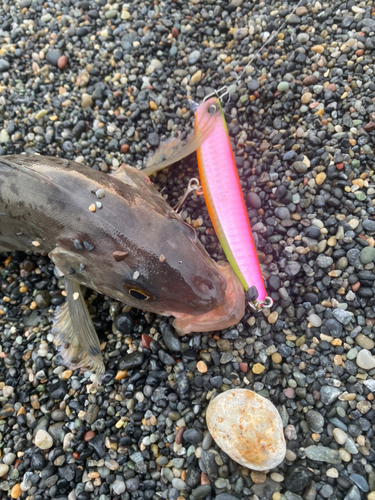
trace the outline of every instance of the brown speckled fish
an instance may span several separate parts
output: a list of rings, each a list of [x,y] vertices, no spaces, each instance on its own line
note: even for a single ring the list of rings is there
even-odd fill
[[[148,311],[176,317],[175,326],[180,333],[195,331],[209,331],[234,325],[244,313],[244,294],[240,283],[227,264],[216,264],[210,258],[196,236],[195,230],[180,219],[155,188],[145,174],[130,166],[122,166],[111,176],[74,162],[50,157],[18,155],[0,157],[0,251],[31,251],[48,254],[65,278],[67,301],[57,312],[54,322],[55,343],[60,346],[60,352],[66,365],[72,368],[84,367],[95,371],[99,377],[104,373],[104,366],[96,333],[80,289],[82,285],[137,308]],[[162,153],[157,158],[165,163],[167,157],[173,161],[184,156],[199,144],[192,138],[185,147],[162,145]]]

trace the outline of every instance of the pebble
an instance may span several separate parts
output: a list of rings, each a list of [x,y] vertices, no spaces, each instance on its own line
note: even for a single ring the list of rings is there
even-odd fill
[[[41,429],[36,433],[35,440],[35,445],[39,448],[43,450],[50,449],[53,445],[53,440],[51,436],[47,431]]]
[[[309,459],[321,462],[326,462],[332,464],[341,464],[341,457],[337,451],[323,446],[319,446],[311,445],[306,448],[305,451],[306,455]]]
[[[368,264],[374,261],[375,259],[375,248],[371,247],[366,247],[361,250],[360,259],[361,263],[364,264]]]
[[[247,200],[250,207],[257,209],[260,209],[262,205],[261,199],[260,198],[257,194],[253,192],[249,192],[247,196]]]
[[[317,315],[315,314],[311,314],[308,318],[309,322],[311,323],[313,327],[320,327],[322,323],[322,322],[321,318]]]
[[[345,432],[338,428],[335,428],[333,431],[333,436],[335,440],[338,444],[343,445],[345,444],[348,438],[348,436]]]
[[[82,95],[81,106],[83,109],[93,107],[93,101],[92,97],[88,94],[87,93],[83,93]]]
[[[1,464],[0,462],[0,476],[1,478],[5,476],[8,472],[9,470],[9,466],[5,464]]]
[[[184,141],[195,125],[187,97],[197,102],[238,76],[246,64],[251,43],[271,43],[245,70],[241,82],[230,88],[231,100],[223,99],[223,107],[266,287],[275,304],[270,310],[246,315],[237,325],[221,332],[177,336],[170,318],[142,311],[87,290],[85,297],[102,345],[105,370],[102,386],[92,387],[92,374],[60,365],[50,328],[54,309],[64,301],[62,275],[54,271],[47,256],[20,252],[0,255],[0,316],[1,358],[0,403],[1,467],[9,467],[2,477],[1,490],[7,499],[18,484],[23,496],[75,500],[150,497],[157,495],[174,500],[183,497],[234,500],[238,497],[289,500],[342,497],[360,499],[374,489],[372,432],[374,379],[373,290],[375,217],[374,204],[373,140],[375,117],[372,102],[375,22],[369,4],[316,3],[301,5],[273,39],[275,19],[286,20],[292,9],[270,3],[236,1],[209,6],[197,0],[162,6],[85,1],[42,4],[28,0],[4,3],[1,16],[0,107],[6,111],[0,130],[0,156],[27,153],[61,157],[109,174],[124,163],[140,169],[162,141],[181,133]],[[205,417],[210,400],[235,388],[251,388],[277,406],[288,443],[285,463],[275,470],[249,472],[223,455],[207,431]],[[202,198],[191,194],[183,206],[182,218],[196,227],[197,237],[215,261],[224,258]],[[196,176],[195,154],[150,178],[172,207],[182,195],[190,178]],[[340,453],[342,464],[314,462],[303,454],[311,445]],[[93,216],[105,216],[109,201],[106,189],[91,188]],[[32,443],[41,429],[53,439],[46,452]],[[197,443],[183,440],[185,431],[198,430]]]
[[[355,338],[355,340],[356,344],[357,344],[364,349],[371,350],[375,347],[375,341],[366,336],[360,333]]]
[[[356,363],[359,367],[364,369],[365,370],[370,370],[374,368],[375,368],[375,356],[372,356],[371,352],[369,350],[365,349],[361,349],[356,358]]]
[[[324,424],[324,418],[319,412],[312,410],[311,410],[307,412],[306,417],[307,423],[308,423],[311,430],[316,433],[321,433],[323,432]]]
[[[206,420],[211,435],[220,448],[234,460],[244,466],[254,470],[262,471],[275,467],[284,459],[286,451],[281,419],[275,407],[266,399],[249,390],[241,389],[234,389],[221,394],[211,401],[207,410]],[[263,447],[256,446],[260,439]],[[267,439],[263,438],[267,432]],[[259,450],[256,454],[253,450]],[[240,421],[242,426],[238,426]]]
[[[120,495],[125,492],[126,487],[124,482],[120,480],[117,480],[113,482],[112,487],[113,493],[116,495]]]

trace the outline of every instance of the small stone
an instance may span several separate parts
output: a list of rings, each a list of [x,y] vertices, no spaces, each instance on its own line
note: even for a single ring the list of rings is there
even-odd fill
[[[45,450],[50,449],[53,445],[53,440],[49,433],[45,430],[39,429],[35,437],[35,445],[39,448]]]
[[[94,431],[87,431],[84,436],[84,438],[83,438],[85,442],[89,442],[93,437],[94,439],[95,433]]]
[[[191,80],[190,80],[192,84],[196,85],[201,81],[202,77],[202,72],[203,71],[199,70],[192,75]]]
[[[9,466],[5,464],[1,463],[0,464],[0,478],[1,478],[7,474],[9,470]]]
[[[344,325],[348,325],[351,321],[351,315],[343,309],[337,308],[338,309],[334,309],[332,313],[333,317],[339,322]]]
[[[256,209],[260,209],[262,205],[261,199],[260,198],[257,194],[253,192],[249,192],[247,195],[247,199],[249,206]]]
[[[189,65],[193,65],[197,63],[200,59],[201,57],[201,53],[198,51],[200,50],[195,50],[191,52],[188,58],[188,61]]]
[[[301,100],[302,104],[307,104],[311,101],[312,97],[312,94],[309,92],[307,92],[302,95]]]
[[[278,318],[278,313],[277,311],[273,311],[267,318],[268,322],[271,324],[275,324]]]
[[[308,320],[314,328],[315,327],[319,327],[322,325],[322,321],[320,317],[319,316],[315,314],[311,314],[308,318]]]
[[[51,50],[49,51],[48,51],[45,57],[46,61],[50,64],[56,66],[57,66],[58,62],[62,55],[60,51],[58,50]]]
[[[10,63],[6,60],[2,59],[0,59],[0,73],[6,72],[10,67]]]
[[[360,259],[361,263],[364,264],[368,264],[374,261],[375,259],[375,248],[373,247],[367,246],[369,247],[366,247],[361,250]]]
[[[283,81],[278,84],[277,89],[280,92],[286,92],[289,88],[289,82],[285,82]]]
[[[257,374],[261,374],[265,369],[265,368],[262,364],[258,363],[256,363],[253,367],[252,369],[253,373]]]
[[[203,438],[203,434],[201,430],[200,429],[190,428],[192,429],[187,429],[183,434],[183,440],[188,443],[191,444],[198,444]]]
[[[186,484],[182,479],[178,478],[173,478],[172,480],[172,484],[173,488],[175,488],[179,491],[184,491],[186,488]]]
[[[370,370],[374,368],[375,368],[375,357],[373,356],[372,355],[370,351],[366,349],[362,349],[358,354],[356,358],[356,362],[359,367],[365,370]]]
[[[285,486],[290,492],[297,493],[302,491],[308,486],[309,486],[314,477],[314,472],[301,465],[292,465],[288,470],[285,479]],[[292,450],[288,450],[289,453]]]
[[[338,428],[335,428],[333,431],[333,436],[335,440],[338,444],[343,445],[345,444],[348,438],[348,435],[342,430]]]
[[[59,69],[63,69],[67,66],[68,62],[68,60],[67,56],[63,55],[58,60],[57,65]]]
[[[93,101],[92,97],[88,94],[87,93],[83,93],[82,95],[81,106],[83,108],[89,108],[93,107]]]
[[[115,480],[112,484],[112,489],[115,495],[121,495],[125,490],[126,489],[125,484],[123,481],[119,480]]]
[[[153,132],[148,135],[148,141],[151,146],[156,147],[159,145],[160,141],[159,135],[157,133]]]
[[[318,82],[318,78],[314,75],[309,75],[305,77],[303,81],[303,85],[306,86],[316,85]]]
[[[331,468],[326,471],[326,475],[331,478],[335,478],[339,477],[339,474],[337,469],[335,468]]]
[[[138,351],[134,351],[130,353],[125,355],[120,361],[118,366],[121,371],[127,370],[131,370],[138,367],[142,364],[144,359],[144,355],[142,352]]]
[[[278,412],[271,402],[252,391],[244,389],[232,389],[220,394],[210,402],[206,414],[206,420],[211,435],[219,447],[235,461],[244,466],[254,470],[261,471],[273,468],[282,462],[285,456],[286,448],[281,418]]]
[[[312,431],[316,433],[321,433],[323,432],[324,424],[324,417],[318,412],[314,410],[309,410],[306,415],[306,419],[309,426]]]
[[[341,390],[335,387],[329,386],[323,386],[320,390],[321,400],[323,404],[328,405],[332,404],[339,396],[341,394]]]
[[[364,349],[371,350],[375,347],[375,343],[373,340],[366,336],[360,333],[355,338],[355,340],[356,344],[357,344]]]
[[[285,267],[285,272],[290,276],[296,276],[300,270],[301,269],[301,265],[299,262],[293,261],[288,261]]]
[[[277,352],[275,353],[273,353],[271,357],[272,361],[276,364],[277,364],[281,363],[282,359],[282,356]]]
[[[353,482],[354,482],[356,486],[364,492],[367,493],[369,490],[369,486],[365,478],[359,474],[355,473],[349,476],[349,479]]]
[[[257,471],[252,471],[250,475],[252,480],[255,484],[262,484],[266,481],[267,477],[267,475],[261,472]]]
[[[338,451],[323,446],[319,446],[311,445],[306,448],[305,451],[307,457],[312,460],[334,464],[341,464],[341,458]]]
[[[206,373],[208,369],[206,363],[203,361],[199,361],[197,364],[197,369],[199,373]]]
[[[284,476],[281,474],[276,472],[272,472],[270,476],[271,480],[275,482],[280,483],[284,481]]]
[[[11,490],[10,495],[12,499],[17,499],[22,496],[22,491],[20,485],[18,483],[14,485]]]
[[[114,322],[116,329],[119,330],[122,334],[127,335],[131,335],[133,331],[134,327],[134,322],[130,314],[125,313],[121,313],[115,317]]]
[[[324,51],[324,47],[321,45],[315,45],[313,46],[312,46],[310,50],[313,52],[320,54],[322,54]]]
[[[327,176],[326,175],[324,172],[319,172],[321,173],[318,173],[315,179],[316,184],[318,185],[322,185],[325,181]]]

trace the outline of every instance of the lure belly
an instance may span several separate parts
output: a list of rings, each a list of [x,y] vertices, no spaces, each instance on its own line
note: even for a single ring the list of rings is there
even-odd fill
[[[200,177],[206,204],[213,226],[227,258],[237,276],[245,289],[247,301],[257,308],[272,305],[272,299],[268,298],[265,287],[259,263],[238,173],[222,108],[217,98],[212,98],[196,109],[196,126],[202,121],[201,113],[208,113],[220,116],[213,131],[197,150],[197,155]]]

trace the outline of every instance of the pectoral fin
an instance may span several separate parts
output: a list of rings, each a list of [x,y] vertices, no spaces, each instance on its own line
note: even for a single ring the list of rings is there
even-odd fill
[[[221,114],[212,114],[208,113],[200,113],[198,118],[196,118],[195,128],[194,132],[190,135],[185,143],[181,142],[180,137],[172,137],[161,144],[150,159],[146,168],[141,171],[149,176],[160,170],[178,161],[195,152],[210,135],[213,131],[217,123],[222,119]],[[205,102],[200,106],[207,108],[208,104]]]
[[[59,352],[63,359],[63,363],[71,369],[86,368],[94,372],[97,376],[99,382],[105,371],[105,369],[100,349],[100,344],[91,318],[82,293],[80,285],[65,277],[65,287],[67,295],[67,302],[56,311],[52,333],[56,335],[54,342],[59,348]]]

